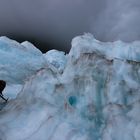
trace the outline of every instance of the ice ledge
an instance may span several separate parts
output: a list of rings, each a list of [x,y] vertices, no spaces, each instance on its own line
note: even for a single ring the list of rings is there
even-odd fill
[[[133,61],[140,62],[140,41],[135,41],[130,43],[126,43],[121,41],[109,42],[101,42],[95,39],[93,35],[89,33],[88,33],[81,36],[75,37],[72,41],[72,47],[69,54],[70,56],[76,58],[74,59],[78,59],[81,54],[88,53],[95,53],[104,56],[105,58],[110,60],[115,59],[128,60]]]

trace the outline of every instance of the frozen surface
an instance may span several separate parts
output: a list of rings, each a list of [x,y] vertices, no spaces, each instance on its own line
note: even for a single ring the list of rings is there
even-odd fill
[[[0,78],[10,83],[22,84],[27,79],[37,71],[45,67],[46,63],[45,59],[40,51],[30,43],[29,42],[25,42],[21,43],[21,44],[6,37],[0,37]]]
[[[45,55],[44,53],[44,55],[48,63],[52,65],[57,69],[58,69],[59,72],[62,73],[64,69],[67,62],[67,59],[65,53],[61,51],[53,50],[48,51]]]
[[[17,93],[0,112],[0,140],[140,140],[140,66],[140,62],[139,58],[140,54],[140,42],[127,43],[121,42],[105,43],[98,41],[90,34],[85,34],[85,35],[74,38],[72,42],[72,47],[69,54],[66,56],[61,52],[54,50],[51,51],[46,54],[41,54],[38,50],[39,57],[42,61],[41,69],[33,69],[34,73],[30,73],[30,69],[26,69],[29,74],[28,79],[22,75],[21,77],[17,74],[9,77],[9,81],[13,81],[13,78],[20,81],[25,81],[19,89],[15,85],[18,90],[14,92]],[[22,46],[26,46],[28,55],[32,62],[32,65],[36,65],[34,59],[38,56],[34,56],[36,48],[33,47],[29,42],[25,42]],[[56,63],[63,67],[63,73],[58,71],[60,70],[55,65]],[[25,61],[22,61],[27,58],[21,57],[21,65],[26,65]],[[10,57],[8,55],[7,61],[9,57],[8,65],[12,65]],[[12,47],[11,46],[11,56],[14,52]],[[20,73],[24,73],[24,69],[20,69]],[[8,90],[7,88],[7,96],[10,95]],[[0,72],[4,72],[4,70],[0,68]],[[14,90],[11,85],[11,90],[13,93]],[[19,48],[19,53],[23,49]],[[5,69],[10,71],[7,66]],[[44,63],[46,60],[47,66]],[[16,83],[21,83],[17,81]]]
[[[135,41],[131,43],[126,43],[119,40],[120,41],[112,42],[101,42],[95,39],[92,34],[86,34],[83,36],[79,36],[74,38],[72,42],[72,48],[70,52],[70,55],[76,57],[74,58],[78,58],[82,53],[94,53],[99,54],[107,58],[108,59],[115,59],[113,58],[124,60],[130,60],[138,62],[140,61],[140,45],[140,41]]]
[[[23,86],[24,85],[18,84],[8,84],[4,90],[3,93],[5,96],[10,98],[11,99],[15,99],[20,91],[22,90]]]

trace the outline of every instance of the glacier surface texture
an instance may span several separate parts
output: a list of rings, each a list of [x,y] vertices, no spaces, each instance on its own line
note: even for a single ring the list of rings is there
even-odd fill
[[[90,34],[84,34],[86,35],[75,37],[72,41],[72,47],[69,54],[55,50],[48,51],[46,54],[42,54],[36,47],[27,41],[22,43],[21,44],[5,37],[0,37],[0,79],[7,81],[7,86],[3,94],[10,98],[7,104],[0,99],[0,140],[140,140],[140,42],[136,41],[131,43],[125,43],[120,41],[103,43],[97,40]]]

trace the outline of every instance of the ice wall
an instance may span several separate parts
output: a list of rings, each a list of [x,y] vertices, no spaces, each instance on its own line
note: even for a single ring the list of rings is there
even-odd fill
[[[140,54],[140,42],[126,43],[120,41],[105,43],[98,41],[90,34],[85,34],[85,35],[74,38],[72,42],[72,47],[69,54],[65,58],[62,52],[57,52],[57,55],[62,57],[56,57],[54,52],[50,52],[54,55],[55,60],[51,55],[45,57],[47,67],[35,71],[25,83],[22,89],[17,96],[16,99],[10,100],[6,106],[0,111],[0,139],[3,140],[139,140],[140,138],[140,86],[140,62],[139,58]],[[60,67],[55,67],[57,61],[59,65],[62,64],[63,68],[62,72],[58,71]],[[65,65],[61,62],[66,62]],[[31,60],[35,59],[33,56]],[[25,70],[20,69],[21,72]],[[24,66],[27,63],[23,63]]]
[[[37,71],[45,67],[46,63],[45,59],[40,51],[30,43],[26,41],[22,43],[21,44],[17,42],[6,37],[0,37],[0,78],[4,80],[9,83],[21,84],[32,75]]]

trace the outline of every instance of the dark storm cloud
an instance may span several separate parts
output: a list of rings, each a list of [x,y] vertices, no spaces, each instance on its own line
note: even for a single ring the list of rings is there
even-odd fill
[[[126,41],[140,40],[140,27],[139,29],[140,21],[140,0],[0,0],[0,35],[17,36],[17,38],[22,38],[22,37],[26,40],[31,40],[29,39],[35,40],[40,42],[44,48],[47,48],[46,44],[54,47],[57,49],[61,49],[66,50],[65,48],[70,47],[70,43],[72,38],[77,35],[82,34],[85,32],[89,32],[93,33],[96,38],[100,40],[107,41],[112,41],[120,39]]]

